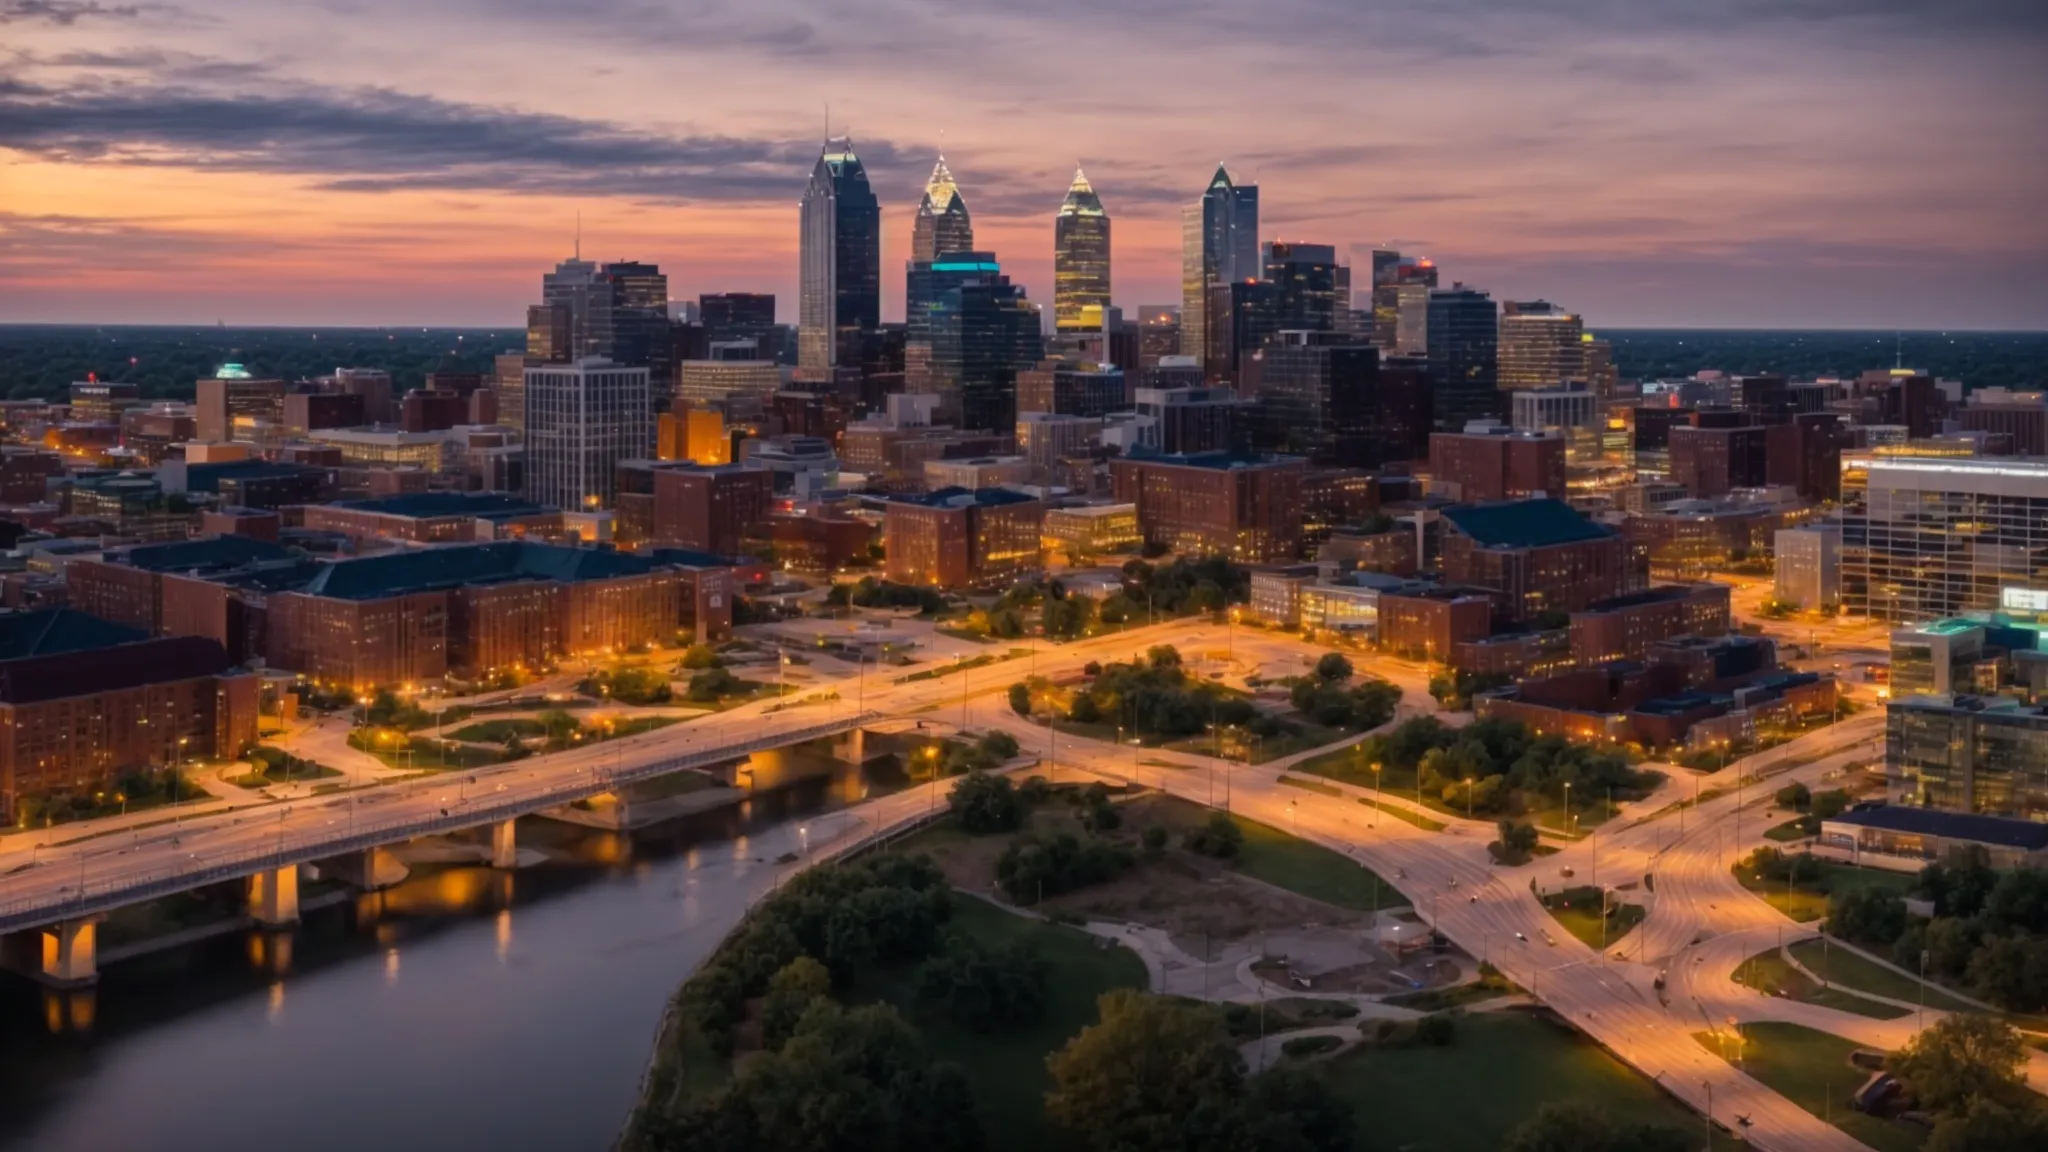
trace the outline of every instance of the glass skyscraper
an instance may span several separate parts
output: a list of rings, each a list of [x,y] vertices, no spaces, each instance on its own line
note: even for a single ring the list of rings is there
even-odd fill
[[[815,166],[803,198],[800,217],[799,376],[810,381],[831,380],[836,366],[857,362],[861,334],[880,326],[880,208],[862,165],[846,136],[828,139]]]
[[[1038,315],[1026,299],[1024,290],[1007,279],[989,253],[958,253],[913,269],[913,278],[924,277],[930,297],[921,321],[912,321],[911,342],[906,344],[906,375],[912,391],[938,394],[941,419],[955,419],[963,429],[1009,432],[1015,426],[1018,373],[1035,365],[1042,352]],[[919,371],[911,373],[912,351],[918,351]]]
[[[1234,184],[1225,168],[1220,164],[1200,200],[1183,211],[1183,306],[1181,316],[1181,353],[1206,363],[1212,343],[1208,329],[1214,285],[1260,277],[1258,233],[1258,186]]]
[[[1431,292],[1426,326],[1427,360],[1434,387],[1433,400],[1437,427],[1451,431],[1461,431],[1468,421],[1498,417],[1504,413],[1497,393],[1499,328],[1496,305],[1488,293],[1456,284],[1450,289]]]
[[[1055,221],[1055,326],[1058,331],[1101,329],[1111,298],[1111,263],[1110,220],[1099,198],[1079,167]]]
[[[1262,246],[1264,278],[1274,283],[1277,291],[1278,326],[1280,331],[1329,331],[1335,328],[1339,308],[1349,304],[1340,304],[1337,287],[1338,264],[1334,246],[1276,241]]]
[[[933,261],[942,253],[965,252],[974,249],[972,224],[966,204],[944,159],[940,155],[929,179],[917,211],[913,232],[912,261]]]
[[[1844,613],[1910,624],[1997,607],[2005,587],[2048,587],[2048,459],[2018,457],[1845,456],[1844,460],[1842,570]]]

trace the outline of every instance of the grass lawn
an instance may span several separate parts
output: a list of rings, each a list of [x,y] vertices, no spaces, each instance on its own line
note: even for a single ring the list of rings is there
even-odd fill
[[[515,736],[522,738],[537,737],[545,734],[545,726],[537,720],[526,718],[499,718],[467,725],[447,734],[448,738],[456,741],[502,745],[509,739]]]
[[[1238,857],[1238,869],[1252,878],[1325,903],[1354,910],[1390,909],[1409,906],[1409,902],[1377,875],[1344,855],[1295,837],[1279,829],[1240,817],[1231,817],[1245,835]]]
[[[989,1149],[1033,1152],[1062,1146],[1063,1140],[1043,1115],[1043,1097],[1050,1085],[1045,1058],[1097,1018],[1096,997],[1117,987],[1144,988],[1148,976],[1137,955],[1123,948],[1100,948],[1083,932],[1019,917],[972,898],[957,897],[951,930],[992,945],[1024,938],[1049,965],[1048,998],[1043,1016],[1029,1028],[1011,1032],[977,1033],[918,1013],[913,1000],[914,969],[872,974],[859,980],[849,1001],[884,1000],[897,1005],[918,1027],[936,1056],[960,1063],[973,1087],[977,1111]]]
[[[1519,988],[1503,977],[1489,976],[1477,981],[1445,988],[1429,989],[1383,997],[1384,1003],[1425,1012],[1434,1012],[1464,1007],[1520,992]]]
[[[1361,804],[1429,832],[1441,831],[1448,826],[1445,822],[1421,815],[1406,807],[1375,800],[1368,797],[1358,800]]]
[[[1854,990],[1918,1004],[1924,986],[1914,978],[1873,962],[1858,953],[1837,945],[1824,947],[1820,939],[1798,941],[1788,947],[1792,956],[1808,969],[1829,982]],[[1924,987],[1928,1008],[1956,1012],[1973,1012],[1982,1010],[1954,998],[1930,983]]]
[[[1471,1014],[1457,1022],[1455,1043],[1447,1047],[1355,1049],[1323,1065],[1331,1087],[1351,1103],[1372,1149],[1427,1149],[1431,1152],[1498,1152],[1516,1126],[1532,1118],[1544,1104],[1562,1099],[1587,1103],[1615,1123],[1664,1125],[1697,1134],[1704,1127],[1698,1116],[1569,1027],[1535,1013],[1513,1012]],[[1735,1148],[1733,1141],[1717,1141],[1716,1148]]]
[[[1861,888],[1887,888],[1902,895],[1916,883],[1915,875],[1821,861],[1822,875],[1815,884],[1789,887],[1784,882],[1764,882],[1738,863],[1730,870],[1744,887],[1764,898],[1771,906],[1795,921],[1806,923],[1825,917],[1830,893]]]
[[[1779,842],[1791,842],[1807,839],[1808,835],[1802,826],[1804,817],[1791,820],[1772,828],[1765,833],[1765,838]]]
[[[1920,1147],[1924,1134],[1904,1125],[1858,1113],[1847,1104],[1869,1073],[1849,1063],[1850,1054],[1861,1046],[1833,1035],[1792,1024],[1768,1022],[1745,1025],[1740,1051],[1730,1034],[1695,1033],[1695,1039],[1709,1051],[1721,1056],[1789,1100],[1879,1152],[1912,1152]]]
[[[1282,774],[1277,781],[1281,785],[1341,799],[1345,794],[1341,789],[1333,785],[1310,779],[1290,776]]]
[[[1579,940],[1596,950],[1622,937],[1644,919],[1645,911],[1640,905],[1617,903],[1608,897],[1604,930],[1602,922],[1602,892],[1594,886],[1579,886],[1542,897],[1542,902],[1559,924]]]
[[[1911,1010],[1858,996],[1836,987],[1824,987],[1792,966],[1778,950],[1772,950],[1752,957],[1736,969],[1733,977],[1736,982],[1766,994],[1835,1009],[1876,1019],[1896,1019],[1911,1014]]]

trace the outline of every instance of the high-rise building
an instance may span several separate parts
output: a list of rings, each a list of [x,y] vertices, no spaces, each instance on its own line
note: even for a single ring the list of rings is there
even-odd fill
[[[1314,464],[1371,467],[1413,458],[1428,430],[1430,413],[1408,411],[1400,401],[1414,392],[1383,378],[1380,350],[1359,338],[1339,332],[1281,331],[1278,341],[1264,350],[1257,394],[1269,427],[1267,442],[1290,454],[1308,456]]]
[[[861,334],[880,326],[880,207],[848,137],[828,138],[812,173],[803,198],[800,217],[799,374],[808,381],[831,380],[837,366],[858,364]]]
[[[1249,442],[1250,406],[1231,389],[1196,386],[1178,387],[1141,387],[1135,390],[1135,411],[1150,420],[1140,428],[1139,441],[1146,447],[1166,455],[1193,454],[1241,449]]]
[[[1140,350],[1138,364],[1141,373],[1150,373],[1156,368],[1162,357],[1179,357],[1181,344],[1179,309],[1173,306],[1140,305],[1138,317]],[[1199,384],[1199,361],[1191,361],[1195,366]]]
[[[2024,706],[2017,700],[1944,695],[1895,700],[1887,709],[1886,770],[1896,803],[2041,822],[2048,821],[2048,708]]]
[[[666,276],[655,265],[628,261],[600,265],[582,260],[578,254],[543,276],[542,303],[528,310],[527,354],[547,363],[571,363],[588,357],[602,357],[619,365],[648,367],[655,400],[664,400],[673,389],[675,360],[669,335]]]
[[[1203,363],[1205,381],[1251,390],[1257,381],[1250,379],[1253,361],[1276,339],[1281,327],[1279,286],[1269,280],[1252,279],[1220,282],[1212,286],[1205,329],[1211,348]]]
[[[277,425],[281,420],[286,385],[279,379],[257,379],[240,364],[223,364],[214,376],[196,381],[195,416],[198,439],[212,443],[254,440],[260,427]]]
[[[776,299],[773,294],[749,293],[702,294],[697,303],[697,324],[702,327],[706,344],[751,341],[757,345],[756,359],[775,360],[774,348],[767,342],[776,327],[775,313]]]
[[[1101,329],[1111,298],[1111,220],[1084,173],[1078,168],[1055,220],[1054,253],[1055,291],[1055,326],[1057,330]]]
[[[1370,301],[1372,341],[1381,348],[1400,355],[1425,355],[1427,312],[1430,292],[1438,286],[1438,270],[1428,258],[1402,257],[1398,253],[1381,250],[1374,253],[1375,265]]]
[[[1216,285],[1257,278],[1260,274],[1258,238],[1258,186],[1234,184],[1225,168],[1220,164],[1202,197],[1183,211],[1181,353],[1204,360],[1215,346],[1207,327]]]
[[[591,357],[566,365],[543,365],[525,369],[525,476],[527,497],[537,503],[570,511],[612,506],[619,462],[652,456],[655,445],[648,369]]]
[[[1566,488],[1566,439],[1558,433],[1517,431],[1498,423],[1474,423],[1460,432],[1440,432],[1429,436],[1430,479],[1458,501],[1472,503],[1545,496],[1560,500]]]
[[[1491,418],[1499,414],[1498,379],[1498,318],[1495,303],[1486,292],[1456,284],[1450,289],[1431,292],[1427,323],[1428,360],[1434,387],[1435,418],[1440,429],[1461,430],[1468,421]]]
[[[1840,603],[1842,530],[1839,524],[1825,523],[1776,530],[1774,542],[1774,599],[1806,611],[1833,611]]]
[[[1965,405],[1956,412],[1961,430],[2008,435],[2012,437],[2012,454],[2018,456],[2048,456],[2048,394],[2038,391],[2017,392],[2001,387],[1977,388],[1967,395]]]
[[[1262,246],[1263,278],[1275,284],[1279,330],[1330,331],[1336,328],[1339,303],[1337,280],[1338,265],[1334,246],[1275,241]]]
[[[933,262],[941,253],[964,252],[974,249],[972,225],[968,209],[942,154],[936,162],[917,210],[913,230],[911,260]]]
[[[1895,622],[1912,623],[1998,607],[2003,587],[2048,587],[2048,461],[2040,458],[1865,456],[1844,456],[1842,588],[1844,613]]]
[[[1498,357],[1497,388],[1507,392],[1564,387],[1569,382],[1583,381],[1586,377],[1582,318],[1544,300],[1529,302],[1503,301],[1498,322]]]
[[[957,253],[932,263],[913,266],[913,280],[929,286],[928,302],[921,315],[912,317],[905,355],[907,391],[937,395],[940,418],[957,421],[964,429],[1009,431],[1015,424],[1017,374],[1039,361],[1042,345],[1038,316],[1022,289],[1004,276],[990,253]]]
[[[1045,360],[1019,373],[1016,403],[1020,412],[1037,412],[1098,418],[1130,408],[1126,372],[1114,366],[1097,363],[1056,360]]]
[[[1725,495],[1734,489],[1762,487],[1775,484],[1796,485],[1799,479],[1799,429],[1791,424],[1760,424],[1746,412],[1726,410],[1704,410],[1692,412],[1689,423],[1669,429],[1670,479],[1684,485],[1696,500]]]

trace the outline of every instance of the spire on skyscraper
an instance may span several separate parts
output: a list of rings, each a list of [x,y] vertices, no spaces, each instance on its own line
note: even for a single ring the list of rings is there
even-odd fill
[[[1082,169],[1078,165],[1074,177],[1060,211],[1062,216],[1087,215],[1102,215],[1104,211],[1100,198],[1095,192]]]
[[[971,218],[957,183],[941,154],[937,159],[916,214],[913,231],[912,261],[933,261],[940,253],[970,251],[974,248]]]

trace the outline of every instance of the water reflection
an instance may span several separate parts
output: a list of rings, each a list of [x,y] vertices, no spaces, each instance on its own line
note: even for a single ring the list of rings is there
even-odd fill
[[[215,1149],[252,1130],[290,1131],[293,1146],[313,1152],[370,1146],[598,1147],[608,1140],[629,1104],[662,1003],[681,977],[688,947],[709,947],[691,933],[730,907],[731,876],[751,865],[752,833],[843,805],[877,783],[847,769],[629,834],[533,819],[519,822],[520,846],[542,851],[548,862],[515,872],[467,864],[415,865],[404,882],[367,894],[322,882],[302,892],[302,922],[293,932],[234,928],[163,951],[106,963],[96,988],[57,993],[10,974],[0,979],[0,1149]],[[231,923],[242,910],[240,891],[197,894],[175,908],[182,928]],[[215,1073],[223,1063],[293,1070],[269,1080],[257,1103]],[[327,1120],[337,1099],[376,1100],[380,1105]],[[129,942],[159,923],[121,926]]]

